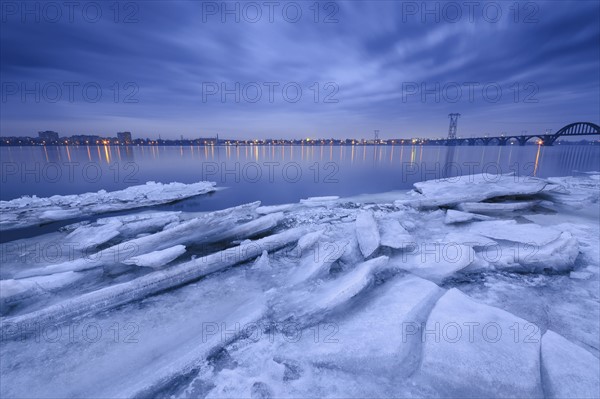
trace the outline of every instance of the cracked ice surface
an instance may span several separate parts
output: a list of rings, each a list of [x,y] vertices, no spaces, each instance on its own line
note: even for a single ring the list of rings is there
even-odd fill
[[[81,222],[41,235],[3,244],[0,272],[0,315],[2,342],[0,349],[0,397],[171,397],[175,398],[260,397],[520,397],[575,398],[598,397],[600,342],[599,242],[600,230],[598,173],[565,179],[538,179],[483,175],[417,183],[415,192],[363,195],[353,198],[317,197],[290,204],[263,206],[256,202],[214,212],[201,213],[145,211]],[[39,248],[68,243],[68,250],[54,256],[40,256]]]

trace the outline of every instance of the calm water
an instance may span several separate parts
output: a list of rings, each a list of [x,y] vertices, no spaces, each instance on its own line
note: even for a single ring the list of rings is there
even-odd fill
[[[74,194],[104,189],[111,191],[152,180],[165,183],[174,181],[190,183],[202,180],[211,180],[228,189],[209,196],[187,200],[175,205],[178,209],[193,210],[205,210],[218,209],[260,199],[265,204],[289,203],[311,196],[335,195],[344,196],[407,189],[416,181],[474,172],[503,173],[514,171],[520,174],[540,177],[569,175],[582,171],[599,170],[600,146],[564,146],[544,147],[538,146],[472,147],[396,146],[322,146],[160,147],[113,147],[109,146],[49,147],[0,147],[2,189],[0,197],[4,201],[24,195],[49,196],[59,194]]]

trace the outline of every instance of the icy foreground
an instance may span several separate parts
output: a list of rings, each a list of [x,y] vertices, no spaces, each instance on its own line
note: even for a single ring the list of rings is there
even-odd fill
[[[132,186],[120,191],[108,192],[101,190],[95,193],[87,193],[78,195],[54,196],[46,198],[30,197],[26,196],[8,201],[0,201],[0,230],[8,230],[95,214],[125,210],[167,203],[215,191],[215,183],[209,182],[200,182],[192,184],[172,183],[166,184],[149,182],[144,185]]]
[[[54,232],[3,244],[0,274],[0,315],[2,338],[0,353],[0,397],[108,398],[143,397],[201,398],[262,397],[450,397],[597,398],[600,394],[600,264],[599,173],[578,177],[546,179],[520,178],[510,175],[478,175],[417,183],[414,191],[347,198],[329,197],[309,198],[298,203],[263,207],[257,202],[205,214],[149,210],[74,224]],[[72,209],[89,214],[105,208],[89,203]],[[51,199],[35,199],[40,213],[45,202]],[[50,247],[65,250],[47,255]],[[152,198],[174,198],[172,193]]]

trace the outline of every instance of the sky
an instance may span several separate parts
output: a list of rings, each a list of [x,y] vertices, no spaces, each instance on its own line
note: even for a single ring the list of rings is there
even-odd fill
[[[81,133],[115,137],[117,131],[131,131],[134,137],[190,138],[216,136],[239,139],[270,138],[371,138],[377,128],[380,138],[445,137],[448,131],[448,113],[460,113],[458,137],[556,131],[572,121],[600,122],[600,3],[596,1],[402,1],[270,1],[242,2],[126,1],[26,2],[1,0],[0,70],[1,92],[0,136],[35,136],[40,130],[55,130],[63,137]]]

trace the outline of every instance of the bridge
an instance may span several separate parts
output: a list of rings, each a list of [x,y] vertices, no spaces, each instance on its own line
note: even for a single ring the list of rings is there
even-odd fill
[[[552,146],[556,141],[560,137],[600,135],[600,127],[596,124],[588,122],[576,122],[565,126],[553,134],[516,135],[492,137],[458,138],[449,138],[435,141],[439,144],[448,145],[467,145],[471,146],[478,145],[496,145],[503,146],[512,141],[516,142],[523,147],[530,139],[538,139],[541,145],[548,146]]]

